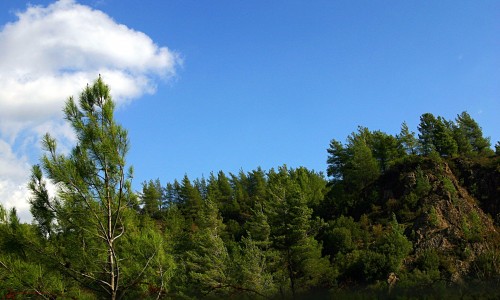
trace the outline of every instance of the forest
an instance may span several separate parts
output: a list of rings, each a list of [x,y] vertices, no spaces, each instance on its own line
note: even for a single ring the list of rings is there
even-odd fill
[[[38,164],[33,166],[29,186],[32,196],[29,200],[33,221],[30,225],[20,222],[15,209],[7,210],[0,206],[0,297],[7,299],[274,299],[440,299],[444,298],[493,299],[500,297],[497,286],[500,278],[500,142],[493,147],[477,122],[465,111],[452,120],[428,113],[421,115],[416,134],[403,121],[399,134],[393,135],[360,126],[343,141],[332,139],[325,153],[326,175],[303,167],[291,168],[284,165],[268,170],[256,169],[235,174],[220,171],[201,178],[188,177],[162,184],[159,178],[143,182],[141,191],[132,191],[133,169],[126,164],[126,157],[130,144],[126,129],[116,123],[109,87],[99,78],[83,90],[78,99],[69,98],[64,107],[64,115],[77,136],[77,144],[66,155],[60,151],[54,138],[47,134],[42,141],[43,155]],[[49,185],[56,187],[57,193],[51,195]]]

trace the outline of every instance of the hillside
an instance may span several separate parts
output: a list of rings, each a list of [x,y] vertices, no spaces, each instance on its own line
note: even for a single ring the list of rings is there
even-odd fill
[[[500,292],[496,287],[500,277],[500,239],[498,226],[500,165],[500,146],[493,152],[489,139],[483,137],[479,126],[465,111],[452,122],[428,113],[421,116],[418,139],[403,122],[400,133],[395,136],[361,127],[347,138],[346,144],[333,139],[327,151],[327,176],[304,167],[290,168],[285,165],[266,171],[260,169],[236,174],[219,172],[192,181],[186,174],[182,180],[162,184],[159,179],[144,182],[141,192],[131,190],[132,169],[127,172],[125,156],[129,147],[126,130],[113,119],[114,104],[109,97],[109,89],[99,77],[92,87],[86,87],[78,104],[70,97],[64,111],[79,140],[75,148],[67,154],[60,154],[55,139],[48,134],[43,139],[44,154],[39,165],[33,166],[30,183],[33,224],[21,224],[15,209],[7,211],[0,206],[0,295],[10,298],[26,296],[55,299],[213,299],[370,298],[499,298]],[[56,183],[57,194],[50,195],[47,180]]]
[[[486,270],[482,269],[480,260],[497,248],[500,236],[490,215],[481,209],[481,203],[469,193],[467,188],[463,186],[445,161],[428,159],[414,158],[394,167],[390,170],[377,181],[376,187],[383,196],[380,200],[381,209],[377,212],[371,211],[367,212],[371,219],[379,220],[388,214],[394,212],[405,228],[405,234],[413,244],[413,253],[405,259],[405,267],[409,270],[418,266],[420,257],[434,253],[440,258],[438,268],[445,279],[458,283],[463,281],[465,277],[474,277],[481,278],[488,275]],[[484,207],[489,207],[490,199],[484,199]],[[497,172],[492,172],[489,177],[494,178]]]

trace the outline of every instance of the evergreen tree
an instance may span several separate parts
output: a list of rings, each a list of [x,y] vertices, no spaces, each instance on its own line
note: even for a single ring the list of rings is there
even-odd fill
[[[250,203],[250,207],[254,208],[256,204],[262,204],[267,196],[267,183],[266,176],[263,170],[260,167],[255,170],[249,173],[248,178],[248,194]]]
[[[458,152],[458,146],[456,141],[454,140],[452,130],[452,123],[448,121],[441,117],[438,117],[434,127],[433,138],[433,143],[436,150],[441,156],[454,157]]]
[[[32,251],[30,245],[39,245],[41,237],[35,226],[21,223],[14,208],[7,212],[0,203],[0,294],[6,299],[34,298],[39,299],[44,299],[55,298],[60,295],[69,296],[77,296],[73,293],[73,286],[66,282],[60,275],[49,268],[44,264],[46,257],[40,255],[36,251]]]
[[[164,199],[162,205],[164,208],[168,208],[174,205],[179,205],[181,201],[179,191],[180,193],[180,185],[177,180],[174,180],[174,183],[167,183],[166,187],[165,188],[165,194]]]
[[[130,250],[125,247],[134,238],[130,233],[130,229],[134,227],[134,211],[130,209],[137,201],[131,190],[131,167],[127,172],[125,157],[129,147],[126,130],[116,123],[113,116],[114,106],[108,87],[99,77],[92,86],[87,86],[81,94],[78,105],[71,96],[64,107],[65,115],[76,134],[78,140],[74,149],[67,156],[57,153],[56,141],[47,133],[43,139],[43,148],[47,151],[42,158],[42,167],[48,178],[56,184],[58,199],[51,204],[45,197],[42,181],[38,167],[34,167],[31,185],[36,197],[32,202],[32,210],[40,216],[36,220],[38,227],[59,233],[57,238],[49,240],[50,247],[38,250],[48,252],[47,256],[66,273],[87,288],[104,294],[111,299],[115,299],[126,290],[136,285],[144,272],[127,272],[129,263],[144,263],[148,266],[147,261],[139,260],[132,261],[124,259]],[[56,224],[57,228],[49,228],[49,224]],[[54,223],[49,222],[53,215]],[[148,253],[151,257],[157,253]]]
[[[461,149],[461,153],[467,154],[470,146],[474,152],[482,154],[486,152],[491,153],[490,149],[491,145],[490,140],[487,138],[483,137],[482,129],[472,117],[465,111],[456,117],[456,121],[458,129],[460,136],[464,138],[467,143],[464,145],[466,146]]]
[[[240,209],[239,204],[233,196],[233,190],[230,182],[227,176],[221,171],[217,175],[217,187],[219,196],[218,196],[217,200],[219,204],[219,209],[221,212],[223,219],[226,220],[232,219],[233,220],[239,220],[239,215]]]
[[[267,216],[264,212],[262,204],[258,203],[252,211],[252,215],[249,220],[245,223],[244,227],[252,239],[252,242],[260,246],[265,249],[269,246],[270,242],[269,240],[271,231]]]
[[[402,146],[397,138],[393,136],[380,131],[376,131],[372,133],[372,143],[371,147],[373,156],[378,162],[382,172],[385,172],[395,160],[403,156],[404,154]]]
[[[159,218],[162,206],[163,194],[163,190],[159,179],[154,180],[156,181],[151,180],[142,184],[143,188],[141,197],[141,201],[143,205],[143,211],[148,215],[155,218]]]
[[[187,175],[184,175],[183,179],[179,188],[179,206],[185,217],[187,221],[190,221],[193,225],[197,224],[198,213],[202,206],[203,201],[199,190],[195,187],[193,185]]]
[[[401,126],[401,130],[400,132],[396,137],[399,141],[402,146],[405,153],[408,154],[413,155],[417,154],[417,151],[418,141],[415,136],[415,133],[409,130],[409,128],[406,122],[403,122]]]
[[[281,254],[280,265],[284,268],[276,272],[282,271],[290,286],[290,291],[293,296],[302,289],[308,289],[310,286],[321,285],[320,282],[326,284],[333,279],[328,259],[321,257],[321,246],[314,238],[311,234],[311,218],[312,210],[307,205],[307,199],[299,184],[292,179],[289,172],[286,167],[280,167],[277,172],[271,170],[268,175],[269,179],[268,191],[270,199],[268,209],[269,220],[271,227],[271,238],[274,248],[278,250]]]
[[[56,205],[60,205],[54,199],[50,199],[45,180],[41,177],[43,176],[42,171],[39,165],[35,165],[32,169],[31,181],[29,183],[29,189],[33,196],[29,201],[31,206],[30,210],[37,225],[41,235],[48,238],[53,232]]]
[[[411,252],[412,248],[412,243],[408,240],[404,234],[404,229],[398,223],[394,214],[390,223],[389,230],[379,239],[378,239],[374,245],[374,249],[385,256],[385,274],[380,274],[383,276],[391,272],[398,272],[402,265],[403,259]]]
[[[241,170],[237,176],[231,173],[231,178],[230,182],[233,189],[233,200],[235,204],[239,207],[238,212],[239,213],[238,220],[240,224],[244,223],[251,217],[252,213],[252,202],[249,195],[249,180],[246,174]]]
[[[197,297],[212,295],[225,296],[231,288],[233,280],[230,274],[230,259],[228,251],[221,237],[224,227],[223,223],[216,205],[210,197],[203,203],[199,216],[199,229],[192,234],[191,239],[191,248],[181,255],[184,261],[184,268],[180,269],[181,272],[185,272],[188,276],[185,285],[189,289],[185,292]]]
[[[352,142],[349,148],[351,155],[350,159],[347,161],[343,177],[346,185],[350,191],[361,191],[369,184],[373,182],[380,174],[380,169],[379,164],[375,158],[374,158],[371,150],[364,139],[359,139],[355,138]]]
[[[453,136],[453,124],[441,117],[435,118],[431,113],[425,113],[420,117],[419,132],[419,137],[420,151],[422,155],[428,156],[434,151],[435,151],[442,156],[452,157],[458,153],[458,146],[456,141]]]
[[[343,179],[343,176],[345,165],[348,159],[347,151],[344,147],[342,143],[336,140],[332,140],[330,143],[330,147],[327,150],[328,154],[327,165],[328,163],[327,171],[327,175],[332,178],[333,181],[339,181]]]
[[[418,135],[419,146],[421,155],[428,156],[432,151],[436,150],[434,145],[435,135],[435,131],[437,120],[432,113],[424,113],[420,118],[420,123],[418,127],[419,134]]]
[[[235,255],[234,259],[235,265],[235,276],[237,284],[236,288],[240,291],[245,292],[250,295],[252,299],[259,298],[271,298],[277,294],[277,288],[270,269],[269,258],[270,251],[263,250],[260,243],[253,240],[251,236],[247,237],[243,237],[239,247],[239,251],[235,251]]]

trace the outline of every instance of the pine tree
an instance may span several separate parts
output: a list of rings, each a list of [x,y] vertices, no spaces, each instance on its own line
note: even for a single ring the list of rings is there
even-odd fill
[[[348,157],[347,151],[344,147],[342,143],[336,140],[333,140],[330,142],[330,146],[327,150],[328,154],[327,165],[328,163],[327,171],[327,175],[335,181],[339,181],[343,179],[344,170]]]
[[[404,154],[402,147],[399,140],[395,137],[378,130],[373,132],[372,133],[372,143],[371,147],[373,156],[378,162],[381,168],[381,171],[384,172],[388,169],[395,160],[403,156]]]
[[[232,279],[230,275],[230,260],[228,251],[221,237],[224,227],[223,223],[216,205],[210,197],[203,202],[199,215],[199,229],[191,234],[191,242],[190,249],[181,254],[184,264],[180,271],[187,274],[186,285],[190,290],[186,292],[198,297],[215,294],[221,296],[225,295],[231,288]]]
[[[131,189],[132,168],[127,171],[125,158],[129,148],[127,133],[114,119],[114,103],[111,98],[109,88],[99,77],[92,86],[87,86],[81,94],[78,105],[71,96],[65,105],[64,114],[77,136],[77,144],[68,155],[58,154],[56,140],[47,133],[43,139],[43,147],[46,152],[42,158],[42,168],[46,175],[57,186],[57,199],[49,201],[44,192],[43,183],[38,167],[34,167],[30,186],[36,197],[31,202],[33,212],[38,216],[35,220],[45,232],[57,232],[57,238],[48,240],[49,247],[37,250],[44,252],[63,273],[67,274],[87,289],[102,292],[111,299],[117,299],[122,292],[136,285],[145,272],[136,272],[136,265],[141,264],[144,271],[148,268],[150,259],[158,253],[145,251],[146,261],[137,258],[133,261],[126,258],[131,249],[126,245],[132,245],[135,238],[140,237],[140,233],[132,234],[135,222],[133,206],[138,202]]]
[[[148,215],[155,218],[159,218],[162,206],[163,190],[159,179],[154,180],[156,181],[151,180],[142,184],[143,188],[141,197],[141,201],[143,205],[143,211]]]
[[[434,140],[435,138],[435,131],[437,120],[432,113],[424,113],[420,118],[420,123],[418,127],[419,132],[418,137],[420,152],[420,154],[427,156],[428,155],[435,150]]]
[[[28,186],[33,196],[29,201],[31,207],[30,210],[41,235],[45,237],[50,237],[54,231],[52,227],[56,226],[53,223],[55,216],[56,205],[60,205],[54,199],[50,199],[45,180],[44,181],[42,171],[39,165],[35,165],[32,169],[31,179]]]
[[[251,299],[260,298],[271,298],[277,294],[277,288],[272,275],[268,261],[269,251],[264,250],[259,243],[254,241],[251,236],[247,237],[243,237],[240,243],[238,251],[235,251],[234,264],[235,262],[234,275],[236,284],[235,288],[252,296]]]
[[[454,140],[452,130],[452,123],[448,121],[441,117],[438,117],[435,126],[433,136],[433,143],[437,152],[442,156],[453,157],[458,153],[458,146],[456,141]]]
[[[491,144],[488,138],[483,137],[482,129],[472,117],[465,111],[456,117],[456,121],[458,130],[467,143],[465,149],[460,149],[462,153],[466,154],[470,144],[470,146],[474,152],[482,154],[486,152],[491,154]]]
[[[441,117],[436,118],[431,113],[425,113],[420,118],[420,123],[418,128],[419,132],[419,139],[420,153],[426,156],[430,155],[434,151],[435,151],[442,156],[452,157],[458,153],[458,147],[457,142],[454,138],[453,129],[453,124]]]
[[[179,188],[179,207],[183,213],[187,221],[191,222],[193,226],[197,224],[198,212],[200,211],[203,201],[199,190],[196,187],[195,188],[186,174],[183,179]]]
[[[252,239],[252,242],[258,245],[264,249],[268,248],[270,241],[269,242],[270,235],[270,231],[271,231],[267,216],[264,211],[262,204],[258,203],[252,211],[252,215],[249,220],[245,223],[244,228]]]
[[[267,196],[267,181],[266,176],[263,170],[260,167],[255,170],[249,173],[248,178],[248,193],[250,204],[249,204],[251,208],[255,208],[257,204],[262,204]]]
[[[291,178],[290,174],[293,170],[289,172],[286,167],[280,167],[277,172],[271,170],[268,175],[269,179],[268,191],[270,200],[267,209],[269,217],[269,222],[271,226],[271,238],[273,246],[280,254],[280,264],[283,269],[276,270],[278,274],[282,272],[289,283],[290,291],[293,296],[302,289],[306,289],[311,286],[317,286],[319,282],[327,282],[333,279],[328,260],[328,258],[321,257],[321,245],[316,241],[312,235],[311,219],[312,209],[307,206],[308,200],[305,193],[301,190],[300,185]]]
[[[401,128],[400,132],[396,137],[402,146],[405,153],[408,154],[413,155],[417,154],[417,149],[418,141],[415,136],[415,133],[409,130],[409,128],[406,122],[402,122]]]
[[[344,174],[344,182],[350,191],[360,191],[362,190],[376,179],[377,179],[380,174],[380,167],[378,162],[373,156],[372,151],[364,139],[355,139],[349,147],[349,150],[352,154],[346,164]]]

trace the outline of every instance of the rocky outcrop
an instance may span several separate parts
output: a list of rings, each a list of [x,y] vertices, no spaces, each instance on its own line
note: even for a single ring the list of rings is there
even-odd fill
[[[467,181],[480,175],[485,181],[488,176],[474,169],[466,172],[462,164],[460,173],[461,177],[455,175],[457,168],[455,164],[451,169],[448,163],[443,160],[434,160],[427,158],[419,158],[394,167],[378,183],[379,194],[384,196],[380,203],[383,207],[383,211],[393,211],[406,227],[406,234],[413,244],[413,251],[412,256],[406,260],[407,268],[411,269],[413,264],[422,253],[431,250],[436,252],[440,258],[440,272],[454,282],[460,282],[465,276],[472,276],[476,270],[475,262],[481,254],[497,246],[500,236],[490,215],[483,211],[481,203],[469,193],[469,188],[464,185],[464,174],[468,174]],[[489,187],[491,197],[500,185]],[[496,207],[489,203],[487,207]],[[487,179],[495,181],[494,177]]]

